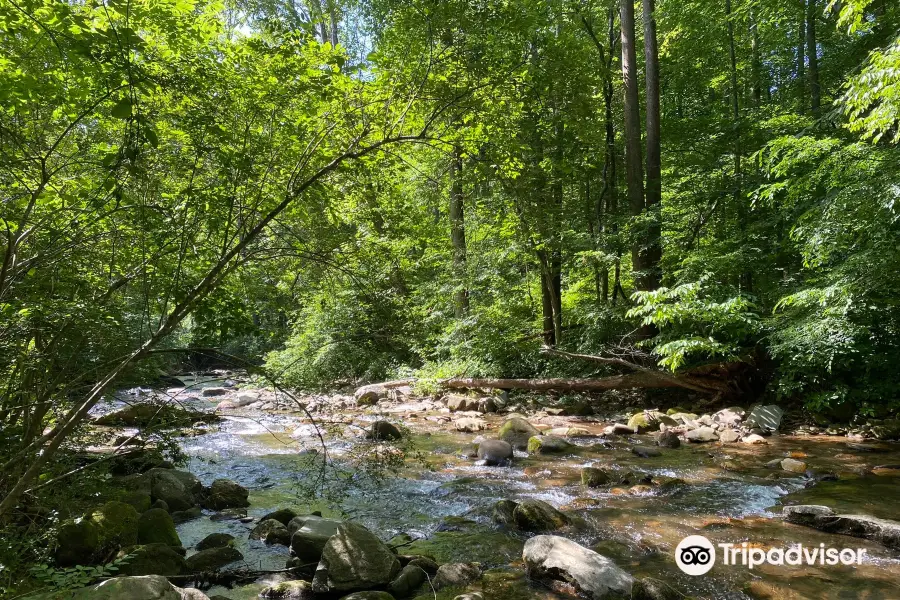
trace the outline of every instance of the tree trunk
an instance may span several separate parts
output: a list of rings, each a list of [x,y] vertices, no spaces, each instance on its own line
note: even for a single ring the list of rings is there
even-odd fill
[[[758,22],[755,15],[755,11],[751,8],[749,14],[752,60],[751,70],[752,84],[752,94],[755,108],[760,108],[762,101],[762,81],[759,42]]]
[[[805,0],[800,0],[800,16],[798,28],[797,61],[797,79],[796,81],[800,111],[801,113],[805,110],[806,98],[806,80],[805,71],[806,51],[805,47],[806,41],[806,33]]]
[[[527,379],[510,379],[488,378],[483,379],[469,378],[454,378],[442,381],[441,386],[445,388],[456,389],[476,389],[480,388],[497,389],[520,389],[536,391],[600,391],[616,389],[669,388],[685,388],[685,386],[676,381],[661,378],[650,372],[639,372],[625,375],[619,375],[596,379],[567,378]],[[725,390],[727,386],[724,381],[706,383],[716,383],[721,389],[717,390],[709,389],[710,394]]]
[[[642,290],[653,290],[658,288],[661,282],[660,263],[662,249],[660,217],[661,193],[660,91],[659,64],[655,15],[655,0],[643,0],[646,95],[646,142],[647,146],[646,167],[647,172],[646,193],[646,208],[648,215],[652,220],[648,227],[646,246],[647,261],[644,267],[647,272]]]
[[[816,32],[816,23],[817,9],[816,0],[808,0],[806,20],[806,44],[808,56],[808,67],[810,94],[810,106],[814,116],[818,117],[820,113],[820,105],[821,101],[817,51]]]
[[[620,8],[620,20],[622,68],[624,88],[624,119],[626,187],[630,213],[633,218],[641,217],[645,207],[643,180],[643,169],[641,153],[641,128],[640,123],[637,66],[636,62],[634,9],[633,0],[622,0]],[[646,236],[637,236],[632,245],[632,260],[635,282],[638,289],[648,289],[645,279],[647,264],[645,257],[645,244]]]
[[[449,214],[451,230],[453,276],[455,289],[454,298],[454,306],[456,319],[462,319],[468,311],[469,307],[468,291],[466,287],[466,264],[467,260],[464,213],[464,201],[462,181],[462,159],[460,147],[455,147],[451,158],[450,171],[451,184]]]
[[[556,345],[553,304],[552,296],[553,292],[553,286],[549,263],[546,252],[539,252],[541,284],[542,320],[542,324],[544,340],[545,345],[552,347]]]

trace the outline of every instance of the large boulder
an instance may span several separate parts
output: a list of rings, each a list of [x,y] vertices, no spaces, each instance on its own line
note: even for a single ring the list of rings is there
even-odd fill
[[[242,554],[234,548],[229,546],[213,548],[202,550],[187,558],[186,563],[189,572],[196,573],[214,571],[226,565],[244,558]]]
[[[797,505],[783,507],[783,514],[786,521],[793,523],[809,526],[826,532],[862,538],[874,541],[896,550],[900,550],[900,522],[863,515],[836,514],[829,507],[816,505]]]
[[[633,584],[633,578],[609,559],[570,540],[558,536],[540,535],[532,538],[526,542],[523,552],[523,557],[529,576],[536,579],[562,580],[576,587],[579,591],[593,600],[600,600],[610,598],[630,598]]]
[[[386,586],[392,581],[400,570],[400,562],[388,546],[363,526],[352,522],[344,522],[338,528],[337,533],[330,538],[326,544],[312,582],[314,592],[319,593],[349,592]]]
[[[89,564],[93,561],[94,556],[100,548],[100,538],[99,529],[93,521],[88,519],[78,519],[65,522],[59,528],[57,533],[55,559],[57,564],[61,567]]]
[[[387,592],[381,591],[364,591],[360,592],[356,592],[342,597],[338,600],[395,600],[394,596]]]
[[[180,575],[188,572],[184,557],[172,547],[161,543],[154,543],[137,546],[126,549],[119,553],[120,557],[127,554],[132,556],[127,562],[119,567],[119,572],[124,575],[138,576],[147,575]]]
[[[292,509],[288,508],[280,509],[267,514],[260,518],[260,521],[271,519],[278,521],[287,526],[291,520],[298,516],[298,513]]]
[[[730,407],[718,411],[711,416],[713,423],[720,424],[731,427],[739,427],[745,416],[745,411],[739,407]]]
[[[248,496],[250,491],[233,481],[226,479],[216,479],[210,486],[208,493],[202,504],[203,507],[214,510],[221,510],[231,508],[241,508],[249,506]]]
[[[764,406],[758,406],[753,408],[745,421],[745,426],[750,429],[758,428],[769,433],[777,431],[780,426],[784,413],[783,409],[776,405],[766,405]]]
[[[477,456],[485,464],[490,466],[505,465],[510,463],[513,457],[513,448],[507,441],[489,439],[483,441],[478,445]]]
[[[540,436],[541,432],[526,420],[520,417],[511,417],[504,422],[498,431],[498,438],[510,444],[513,448],[521,450],[527,449],[529,439],[535,436]]]
[[[153,508],[140,515],[138,522],[138,528],[137,543],[142,544],[162,543],[175,547],[181,547],[182,544],[175,527],[175,524],[169,513],[160,508]]]
[[[314,563],[320,560],[326,544],[331,537],[337,533],[342,521],[314,516],[298,517],[290,523],[294,529],[290,539],[291,555],[300,559],[305,563]]]
[[[514,520],[518,528],[524,531],[540,532],[557,530],[569,524],[570,520],[566,515],[544,501],[533,499],[527,499],[517,505],[513,513]]]
[[[531,437],[528,441],[527,450],[530,454],[560,454],[568,452],[573,448],[573,444],[560,437],[545,435]]]
[[[33,600],[58,600],[62,598],[69,600],[210,600],[207,596],[198,590],[191,588],[181,589],[169,583],[165,577],[157,575],[147,576],[115,577],[90,586],[63,593],[53,592],[29,597]]]
[[[152,501],[160,500],[165,501],[171,511],[185,511],[197,505],[202,493],[203,487],[200,481],[191,473],[172,469],[154,468],[146,472],[145,476],[149,482]]]
[[[96,524],[98,530],[100,547],[102,551],[117,550],[121,547],[135,545],[138,541],[138,526],[139,514],[131,504],[115,501],[111,501],[94,510],[89,519]]]
[[[284,524],[274,519],[267,519],[259,522],[250,533],[249,538],[260,540],[269,545],[275,544],[288,545],[290,544],[292,537],[290,532]]]

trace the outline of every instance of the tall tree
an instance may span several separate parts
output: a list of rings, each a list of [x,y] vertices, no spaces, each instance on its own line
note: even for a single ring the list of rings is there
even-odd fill
[[[660,210],[661,206],[661,145],[660,82],[657,31],[655,15],[655,0],[643,0],[644,43],[645,53],[646,115],[646,168],[647,174],[645,207],[650,220],[647,227],[645,276],[640,290],[652,290],[659,287],[661,280],[661,274],[659,266],[662,251],[661,240]]]
[[[820,110],[821,99],[818,62],[818,50],[816,32],[816,25],[817,7],[816,0],[807,0],[806,25],[806,44],[808,56],[808,72],[810,95],[810,107],[814,116],[819,116]]]
[[[641,153],[641,135],[637,65],[635,45],[635,16],[633,0],[622,0],[620,8],[620,21],[622,68],[624,89],[624,118],[626,191],[631,216],[636,219],[643,214],[645,207],[642,158]],[[647,266],[645,244],[645,236],[637,235],[632,242],[632,264],[635,275],[636,287],[641,290],[649,289],[645,280]]]
[[[454,297],[454,309],[457,319],[464,317],[468,311],[469,305],[468,291],[466,287],[466,243],[464,209],[464,199],[462,179],[462,171],[463,165],[462,152],[459,146],[455,146],[451,157],[449,177],[451,186],[450,195],[449,216],[451,228],[451,239],[453,255],[453,275],[455,288]]]

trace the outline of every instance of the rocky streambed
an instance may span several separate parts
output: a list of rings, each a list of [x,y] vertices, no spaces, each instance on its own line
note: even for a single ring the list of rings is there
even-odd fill
[[[181,573],[241,569],[264,573],[254,580],[210,587],[205,593],[235,600],[260,597],[341,597],[356,590],[379,590],[356,598],[539,599],[586,597],[682,598],[900,598],[900,502],[900,447],[896,443],[783,432],[780,412],[767,408],[765,417],[735,408],[704,414],[678,409],[589,416],[568,416],[581,410],[506,405],[501,398],[470,397],[418,398],[402,387],[348,396],[291,398],[263,390],[240,390],[202,379],[168,391],[168,401],[219,416],[185,427],[180,446],[190,458],[181,476],[156,468],[134,478],[180,482],[193,495],[188,507],[163,505],[150,489],[155,509],[142,511],[138,519],[172,517],[178,543],[187,553],[171,566]],[[675,548],[688,535],[767,550],[794,546],[866,549],[863,561],[853,565],[714,566],[705,576],[689,576],[675,565]],[[309,499],[310,489],[333,490],[337,503]],[[126,423],[108,419],[111,437],[131,434]],[[184,576],[177,585],[198,584],[217,578]]]

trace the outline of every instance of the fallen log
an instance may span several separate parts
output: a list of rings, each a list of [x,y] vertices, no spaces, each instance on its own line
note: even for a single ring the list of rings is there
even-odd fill
[[[682,388],[686,386],[669,379],[663,379],[649,373],[641,372],[633,374],[620,375],[597,379],[585,378],[504,379],[500,378],[453,378],[444,380],[440,383],[444,388],[457,389],[475,389],[479,388],[498,389],[520,389],[534,391],[601,391],[617,389],[662,388]],[[701,390],[706,393],[716,393],[711,389],[705,389]],[[725,389],[725,383],[721,382],[721,388]]]

